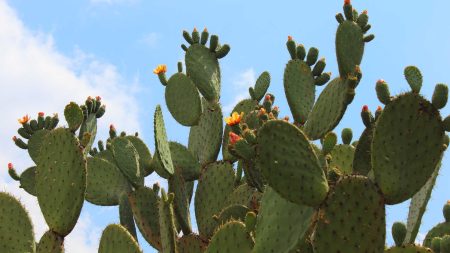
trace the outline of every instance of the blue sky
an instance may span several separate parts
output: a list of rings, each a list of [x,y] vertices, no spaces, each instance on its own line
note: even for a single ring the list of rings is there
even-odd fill
[[[151,70],[157,65],[168,64],[168,74],[176,72],[176,63],[184,58],[180,45],[183,41],[181,31],[207,27],[210,33],[220,35],[220,42],[231,44],[231,53],[221,61],[222,73],[222,105],[227,112],[238,99],[246,97],[248,88],[262,71],[269,71],[272,77],[270,92],[275,94],[283,115],[290,115],[282,87],[283,68],[289,58],[285,45],[288,34],[307,47],[316,46],[327,61],[326,71],[338,74],[334,49],[334,35],[337,25],[334,15],[342,9],[342,1],[329,0],[301,1],[190,1],[98,0],[70,1],[54,1],[0,0],[0,46],[3,52],[0,61],[1,112],[5,121],[0,128],[0,164],[12,161],[22,170],[31,165],[25,153],[15,148],[9,140],[17,127],[16,119],[26,113],[34,115],[39,111],[60,112],[65,104],[72,100],[80,102],[89,95],[101,95],[107,105],[107,114],[102,119],[100,136],[105,138],[108,124],[114,123],[116,127],[130,132],[139,131],[153,152],[152,117],[156,104],[164,104],[164,90]],[[430,98],[436,83],[450,83],[450,77],[446,75],[450,65],[450,22],[447,17],[450,1],[417,1],[397,0],[355,1],[353,6],[361,11],[367,8],[376,39],[366,45],[365,54],[362,64],[363,77],[354,100],[336,131],[351,126],[357,139],[363,128],[359,115],[362,105],[367,104],[373,111],[379,104],[373,88],[377,79],[384,78],[390,85],[392,95],[409,89],[403,77],[403,68],[408,65],[418,65],[424,76],[423,94]],[[85,204],[80,222],[66,241],[67,252],[95,252],[101,231],[108,223],[117,221],[117,208],[100,208]],[[450,178],[449,161],[446,157],[420,233],[425,233],[431,227],[442,220],[441,207],[450,197],[448,185]],[[33,199],[22,193],[2,169],[0,173],[0,188],[17,194],[30,210],[38,237],[45,231],[45,225]],[[169,139],[187,143],[188,128],[177,125],[164,108]],[[393,221],[406,219],[408,202],[388,208],[388,227]],[[146,252],[153,252],[142,238],[140,242]],[[449,106],[441,112],[445,116],[450,113]],[[153,177],[146,180],[149,185],[158,179]],[[388,228],[388,244],[392,242]]]

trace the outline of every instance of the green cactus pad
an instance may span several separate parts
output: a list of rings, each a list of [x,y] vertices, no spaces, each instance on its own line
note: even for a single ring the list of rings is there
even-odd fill
[[[306,122],[308,116],[313,106],[315,98],[315,83],[313,73],[312,75],[310,66],[303,61],[298,59],[290,60],[286,66],[284,73],[284,89],[289,106],[295,122],[302,123]]]
[[[264,124],[258,133],[258,151],[257,162],[264,176],[268,181],[269,185],[283,197],[295,203],[316,206],[321,203],[326,196],[328,191],[328,184],[317,157],[305,134],[297,127],[283,120],[271,120]]]
[[[244,183],[235,188],[232,193],[229,194],[225,203],[225,206],[232,205],[243,205],[248,207],[252,209],[257,209],[256,205],[258,204],[260,200],[262,195],[259,191],[252,187],[251,187],[245,183]]]
[[[347,174],[351,174],[353,171],[353,163],[355,151],[355,148],[351,145],[343,144],[339,144],[341,145],[336,145],[332,151],[330,152],[332,158],[330,163],[329,166],[332,167],[337,167],[342,173]]]
[[[252,238],[247,232],[245,226],[242,222],[236,221],[232,221],[219,227],[214,235],[211,240],[205,253],[221,253],[225,252],[242,253],[250,253],[253,247],[254,243]]]
[[[76,137],[71,133],[69,129],[59,128],[49,133],[43,141],[39,158],[39,163],[36,172],[36,189],[39,205],[45,219],[51,230],[62,236],[69,234],[71,232],[77,221],[83,205],[86,187],[86,161],[84,157],[83,152]]]
[[[190,219],[189,200],[188,191],[187,193],[186,184],[182,174],[181,169],[175,167],[175,172],[173,176],[169,178],[168,183],[169,188],[169,192],[173,192],[175,196],[174,198],[173,205],[175,216],[184,234],[188,234],[192,233],[191,223]]]
[[[64,115],[69,128],[74,132],[80,127],[83,122],[83,112],[79,106],[75,102],[71,102],[65,107],[64,111]]]
[[[220,87],[221,77],[219,64],[215,53],[210,51],[209,49],[204,46],[200,44],[192,44],[188,49],[185,56],[186,71],[188,76],[190,77],[198,89],[205,99],[211,102],[217,102],[220,96]]]
[[[339,24],[336,34],[335,47],[336,45],[336,54],[338,63],[339,71],[341,78],[346,78],[348,74],[353,73],[355,67],[360,65],[363,56],[364,50],[363,32],[360,27],[360,26],[353,21],[348,20]]]
[[[255,100],[251,99],[246,99],[239,101],[232,110],[230,115],[234,112],[236,112],[240,114],[242,112],[244,113],[244,117],[248,115],[251,111],[253,111],[258,104],[259,103]],[[222,155],[224,160],[231,161],[236,161],[236,158],[228,151],[229,137],[229,132],[231,131],[231,127],[227,125],[226,124],[223,136],[222,147]]]
[[[95,205],[107,206],[118,205],[120,194],[130,187],[126,178],[119,170],[116,165],[111,163],[106,160],[96,157],[89,157],[87,160],[87,177],[86,200]]]
[[[415,66],[407,66],[404,70],[404,74],[405,78],[413,91],[417,93],[419,93],[422,86],[423,80],[422,74],[421,73],[419,69]]]
[[[207,246],[207,243],[201,239],[198,235],[192,234],[188,234],[190,235],[185,235],[180,238],[177,243],[178,243],[178,252],[181,253],[201,253],[205,251]]]
[[[115,163],[116,161],[117,166],[133,185],[143,185],[144,181],[144,178],[140,171],[140,166],[139,161],[140,157],[136,149],[132,143],[127,138],[123,137],[115,137],[111,142],[111,150],[114,157]]]
[[[31,253],[35,252],[35,242],[32,224],[27,212],[19,201],[9,194],[4,192],[0,192],[0,224],[3,224],[0,227],[0,252],[5,253],[13,253],[22,252]]]
[[[189,77],[182,73],[176,73],[169,79],[165,91],[165,98],[167,106],[169,111],[176,121],[182,125],[187,126],[192,126],[197,124],[199,119],[202,112],[201,101],[200,96],[196,87]]]
[[[261,74],[256,81],[254,88],[254,95],[253,99],[257,101],[259,101],[263,98],[267,91],[270,85],[270,82],[271,78],[269,72],[266,71],[262,73]]]
[[[428,248],[415,245],[405,245],[407,246],[393,247],[392,247],[384,251],[386,253],[433,253],[433,251],[432,250]]]
[[[139,137],[135,136],[126,136],[125,138],[129,140],[133,145],[138,153],[139,157],[139,165],[141,176],[145,177],[151,174],[153,171],[150,166],[152,158],[149,148],[147,146]]]
[[[158,150],[156,150],[154,154],[153,158],[150,165],[152,170],[154,170],[159,176],[163,178],[168,179],[170,178],[171,174],[168,173],[163,167],[158,154]]]
[[[216,161],[218,155],[220,150],[222,140],[223,124],[223,117],[219,104],[211,108],[208,108],[208,103],[203,100],[202,103],[203,109],[203,113],[197,126],[191,127],[189,135],[189,139],[188,148],[194,155],[202,165],[211,162]]]
[[[63,242],[64,244],[64,238],[55,233],[50,230],[45,233],[44,234],[41,238],[37,246],[36,253],[64,253],[64,247]]]
[[[89,141],[87,145],[85,146],[85,150],[88,151],[92,148],[91,147],[95,140],[95,138],[97,131],[97,118],[95,113],[93,114],[89,114],[86,119],[85,119],[81,125],[79,133],[79,137],[78,137],[80,140],[83,139],[83,135],[86,133],[90,133],[91,136]]]
[[[180,169],[184,180],[187,181],[193,181],[198,179],[200,175],[200,169],[201,169],[200,165],[193,155],[186,147],[179,143],[175,142],[169,142],[170,149],[174,167]]]
[[[46,129],[43,129],[36,131],[30,138],[28,142],[28,152],[30,156],[35,163],[36,164],[38,164],[38,159],[42,143],[45,137],[50,131]]]
[[[162,167],[168,174],[172,175],[174,172],[173,164],[170,152],[169,144],[167,138],[162,111],[160,106],[158,105],[156,108],[154,116],[154,132],[155,144],[157,152],[157,155],[160,161],[161,161]]]
[[[445,235],[450,235],[450,222],[442,222],[444,223],[440,223],[434,227],[429,231],[425,237],[424,242],[423,240],[423,245],[427,247],[431,247],[431,242],[433,238],[438,237],[442,237]]]
[[[128,196],[126,192],[123,192],[119,197],[119,215],[120,223],[123,227],[127,229],[127,230],[133,237],[137,242],[137,236],[135,224],[131,207]]]
[[[404,244],[410,244],[414,243],[420,227],[423,215],[424,214],[433,189],[441,166],[441,164],[439,163],[432,175],[427,181],[425,185],[413,196],[411,200],[408,214],[407,225],[407,232],[405,237]]]
[[[115,164],[114,156],[113,155],[111,151],[112,150],[105,149],[107,150],[104,150],[100,152],[96,155],[94,155],[98,158],[101,158],[108,161],[109,162]]]
[[[122,225],[112,224],[107,226],[103,232],[101,237],[100,242],[98,253],[142,253],[137,242],[134,239],[130,233]]]
[[[311,223],[314,209],[310,207],[295,204],[284,199],[271,188],[267,187],[263,195],[261,202],[261,207],[258,215],[256,229],[255,246],[252,252],[256,253],[275,252],[288,252],[288,250],[296,246],[299,238],[303,238]]]
[[[308,137],[313,140],[319,139],[323,137],[337,126],[345,112],[347,107],[349,87],[343,79],[336,78],[331,81],[321,93],[312,110],[304,127],[304,130]]]
[[[380,117],[378,118],[374,134],[372,148],[372,163],[376,181],[379,185],[386,199],[386,203],[391,204],[396,204],[405,201],[411,197],[424,185],[435,169],[440,159],[443,150],[442,141],[445,134],[439,113],[429,102],[419,95],[415,93],[406,93],[399,96],[386,105]]]
[[[133,215],[139,230],[147,242],[156,249],[161,250],[160,232],[159,217],[159,202],[160,200],[157,194],[152,189],[145,187],[139,187],[133,192],[129,194],[129,198],[132,209]]]
[[[225,207],[220,213],[214,216],[215,220],[216,219],[218,225],[222,225],[232,220],[239,220],[243,222],[245,221],[246,214],[251,210],[246,206],[242,205],[232,205]]]
[[[162,252],[173,253],[178,253],[177,246],[178,246],[176,242],[177,238],[177,231],[175,227],[174,214],[172,202],[173,202],[173,195],[169,194],[167,197],[163,189],[161,189],[162,193],[162,197],[159,203],[159,217],[161,237]]]
[[[212,215],[218,214],[223,209],[228,196],[234,190],[234,182],[235,178],[233,169],[230,163],[223,162],[218,162],[207,165],[199,180],[194,201],[195,205],[195,213],[200,235],[203,238],[208,238],[212,235],[217,224]]]
[[[315,253],[337,253],[341,252],[350,253],[359,253],[363,252],[372,253],[379,253],[383,251],[385,243],[385,204],[383,198],[376,185],[369,179],[363,176],[344,176],[338,182],[329,195],[326,201],[319,211],[318,220],[313,236],[312,241]]]
[[[25,191],[34,196],[36,196],[36,188],[35,190],[36,181],[35,177],[36,173],[36,166],[33,166],[24,171],[20,176],[20,188],[23,188]]]
[[[366,176],[372,168],[371,160],[373,132],[373,128],[366,128],[363,132],[360,137],[357,145],[355,149],[353,164],[353,171],[354,173]]]

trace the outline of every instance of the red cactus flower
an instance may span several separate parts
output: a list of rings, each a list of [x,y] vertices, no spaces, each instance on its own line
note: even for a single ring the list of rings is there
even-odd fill
[[[240,136],[232,132],[229,132],[229,142],[232,146],[233,145],[238,141],[242,139]]]

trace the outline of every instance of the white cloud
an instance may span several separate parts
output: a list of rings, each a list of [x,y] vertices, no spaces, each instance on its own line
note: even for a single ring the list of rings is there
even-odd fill
[[[241,100],[249,97],[248,92],[248,88],[254,85],[256,81],[256,77],[255,72],[253,68],[249,68],[238,75],[238,76],[233,82],[233,86],[234,92],[232,93],[237,94],[231,100],[231,102],[223,106],[223,111],[224,115],[228,115],[237,103]]]
[[[125,85],[130,81],[124,79],[113,65],[99,61],[94,56],[84,53],[80,50],[76,50],[72,59],[56,50],[51,34],[35,33],[26,28],[14,11],[5,0],[0,0],[0,46],[2,53],[0,60],[0,94],[2,122],[0,126],[0,169],[0,190],[9,192],[20,199],[28,211],[32,219],[37,241],[48,228],[38,207],[36,198],[29,195],[19,188],[17,182],[11,180],[8,176],[6,166],[8,162],[13,161],[19,173],[32,164],[26,152],[15,147],[11,140],[18,127],[17,118],[25,114],[29,114],[33,117],[40,111],[51,113],[55,112],[59,113],[63,125],[64,123],[62,109],[68,102],[73,101],[80,103],[88,96],[100,95],[107,108],[105,116],[99,121],[99,134],[105,137],[110,123],[115,123],[117,129],[133,132],[140,130],[139,123],[139,110],[133,95],[139,89],[138,80],[132,80],[132,85]],[[93,223],[91,217],[83,212],[75,229],[66,239],[66,253],[73,253],[96,252],[99,236],[102,228]]]

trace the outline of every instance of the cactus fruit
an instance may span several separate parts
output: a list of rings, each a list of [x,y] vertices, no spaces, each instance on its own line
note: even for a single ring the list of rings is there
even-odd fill
[[[154,71],[165,90],[165,102],[170,115],[179,123],[190,128],[188,143],[171,141],[166,128],[162,107],[157,105],[154,114],[154,154],[137,133],[130,136],[110,125],[108,138],[93,147],[97,131],[97,121],[106,111],[100,97],[88,97],[81,106],[72,101],[64,108],[66,127],[58,127],[59,115],[50,116],[40,113],[33,120],[27,115],[19,119],[20,126],[13,140],[16,146],[26,150],[34,163],[28,169],[18,172],[12,163],[8,163],[8,174],[28,193],[36,197],[49,229],[36,244],[30,219],[20,203],[7,193],[0,193],[0,253],[56,253],[63,252],[66,237],[74,228],[85,200],[97,206],[118,206],[120,223],[106,226],[100,240],[99,253],[140,253],[135,225],[147,243],[161,253],[209,253],[218,252],[267,253],[335,253],[388,252],[395,253],[440,252],[449,253],[450,237],[450,201],[443,208],[445,220],[429,231],[422,246],[412,244],[415,240],[438,174],[444,153],[449,144],[450,116],[441,117],[441,112],[448,100],[448,86],[437,83],[430,101],[420,94],[423,78],[419,68],[412,66],[405,67],[404,77],[412,90],[392,97],[387,82],[381,79],[375,84],[375,91],[384,108],[380,107],[372,114],[367,105],[363,106],[360,115],[365,128],[357,140],[353,140],[353,131],[349,128],[342,129],[340,145],[334,132],[352,101],[362,77],[361,64],[366,44],[375,37],[366,33],[371,27],[367,11],[356,12],[349,0],[344,0],[343,13],[337,14],[336,51],[339,75],[331,80],[331,73],[325,71],[326,63],[324,58],[319,59],[319,49],[312,47],[307,49],[289,36],[286,45],[290,59],[285,67],[283,79],[284,90],[291,115],[282,115],[274,95],[268,92],[272,78],[267,71],[261,73],[245,98],[238,102],[229,114],[224,115],[220,102],[221,76],[219,60],[230,52],[230,45],[220,45],[218,36],[203,30],[184,31],[185,71],[182,62],[177,63],[178,72],[167,78],[167,65],[158,65]],[[402,202],[412,198],[406,226],[396,222],[392,229],[395,246],[389,248],[385,245],[386,233],[386,206]],[[145,185],[145,177],[155,173],[167,181],[168,190],[155,183],[151,189]],[[316,94],[316,86],[325,85],[320,94]],[[217,160],[222,149],[222,160]]]

